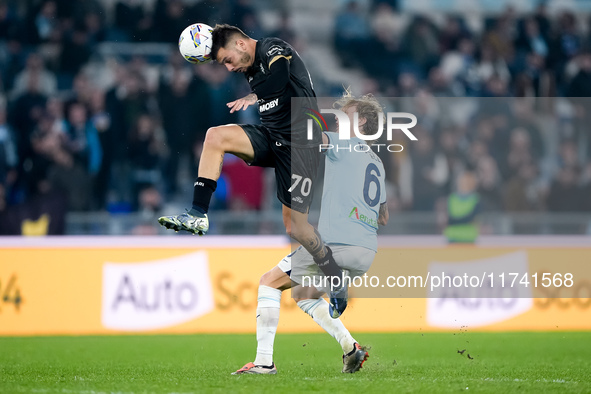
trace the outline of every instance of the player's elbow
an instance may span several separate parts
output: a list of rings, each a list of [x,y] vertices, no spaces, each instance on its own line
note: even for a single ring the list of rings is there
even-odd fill
[[[295,234],[294,230],[294,226],[293,228],[290,221],[289,223],[283,223],[285,224],[286,234],[291,238],[293,238]]]
[[[297,240],[296,241],[301,243],[304,235],[305,233],[304,229],[299,225],[296,223],[290,223],[285,223],[286,233],[291,239]]]
[[[381,209],[380,212],[378,219],[378,224],[382,226],[388,225],[387,224],[389,220],[389,213],[387,209]]]

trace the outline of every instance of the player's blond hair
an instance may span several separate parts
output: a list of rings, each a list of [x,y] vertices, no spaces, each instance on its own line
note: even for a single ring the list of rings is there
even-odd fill
[[[341,110],[345,110],[350,107],[356,107],[356,112],[358,113],[359,119],[365,118],[367,122],[358,129],[363,135],[374,133],[378,131],[380,116],[384,122],[385,120],[384,110],[382,106],[372,94],[367,94],[357,98],[353,96],[350,88],[346,88],[342,97],[334,103],[334,107]],[[370,145],[376,141],[365,141]]]

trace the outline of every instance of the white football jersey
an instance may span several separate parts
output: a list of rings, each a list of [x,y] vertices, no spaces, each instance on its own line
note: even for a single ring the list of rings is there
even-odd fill
[[[362,139],[354,137],[348,140],[340,140],[338,133],[327,132],[330,148],[325,151],[325,164],[324,187],[321,204],[321,211],[318,228],[323,240],[327,243],[352,245],[364,247],[377,252],[377,230],[380,205],[386,202],[385,171],[381,160]]]

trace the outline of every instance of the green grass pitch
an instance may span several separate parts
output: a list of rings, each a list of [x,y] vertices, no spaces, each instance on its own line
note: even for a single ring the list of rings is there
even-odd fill
[[[475,333],[459,331],[446,333],[355,334],[356,339],[371,347],[369,359],[358,374],[341,374],[340,347],[327,334],[276,335],[275,360],[279,371],[277,375],[257,376],[252,375],[232,376],[231,372],[254,359],[256,343],[254,335],[205,335],[0,338],[0,393],[173,393],[242,392],[247,393],[270,392],[289,393],[308,392],[353,393],[398,392],[434,393],[447,392],[534,393],[554,392],[591,393],[591,332],[517,333]]]

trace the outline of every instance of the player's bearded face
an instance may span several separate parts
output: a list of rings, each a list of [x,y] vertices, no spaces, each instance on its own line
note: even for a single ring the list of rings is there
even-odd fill
[[[250,67],[252,62],[252,58],[250,54],[237,48],[233,48],[228,51],[231,55],[230,61],[228,63],[229,67],[227,67],[229,71],[234,72],[240,72],[244,73]]]
[[[236,50],[240,57],[238,69],[239,67],[240,71],[241,72],[247,71],[246,70],[246,68],[250,67],[251,63],[251,57],[247,52],[236,49]]]

